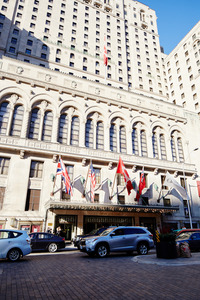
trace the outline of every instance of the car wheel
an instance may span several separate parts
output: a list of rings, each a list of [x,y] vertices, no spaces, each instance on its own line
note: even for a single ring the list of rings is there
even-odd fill
[[[51,243],[50,245],[49,243],[48,250],[49,252],[53,253],[57,251],[58,247],[56,243]]]
[[[138,247],[137,251],[139,255],[147,255],[148,253],[148,247],[146,243],[140,243],[138,246]]]
[[[108,254],[108,248],[105,244],[101,244],[97,246],[96,251],[97,256],[101,258],[106,257]]]
[[[21,253],[19,249],[11,249],[8,253],[7,258],[8,256],[8,260],[14,262],[19,260],[21,255]]]

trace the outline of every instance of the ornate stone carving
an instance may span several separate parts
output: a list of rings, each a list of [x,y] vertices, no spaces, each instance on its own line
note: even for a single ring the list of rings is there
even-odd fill
[[[18,74],[22,74],[24,70],[22,67],[17,67],[16,73]]]
[[[156,168],[154,170],[154,175],[158,175],[158,170],[160,169]]]
[[[178,174],[178,171],[175,171],[174,173],[174,177],[177,178]]]
[[[113,162],[109,162],[108,167],[109,170],[113,169],[112,168]]]
[[[20,150],[20,159],[24,159],[25,151],[26,150]]]
[[[137,168],[136,165],[133,165],[132,170],[133,173],[135,173]]]
[[[53,157],[53,163],[56,163],[57,161],[58,155],[54,154]]]
[[[86,165],[86,158],[83,158],[82,161],[82,166],[85,167]]]
[[[95,89],[95,94],[100,95],[100,89],[98,88]]]
[[[45,77],[45,81],[50,82],[51,80],[51,76],[48,74],[46,74]]]
[[[41,107],[45,110],[48,105],[48,102],[45,100],[43,100],[41,104]]]
[[[77,88],[77,82],[73,81],[72,80],[71,87],[73,88]]]
[[[11,100],[13,104],[15,104],[19,98],[20,97],[16,94],[12,94],[11,96]]]

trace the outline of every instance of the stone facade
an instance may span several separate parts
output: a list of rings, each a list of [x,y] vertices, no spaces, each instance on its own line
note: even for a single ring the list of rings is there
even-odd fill
[[[41,14],[51,12],[51,17],[58,17],[52,1],[36,1],[28,8],[26,2],[10,0],[4,22],[8,22],[9,18],[13,20],[7,33],[1,33],[0,38],[7,42],[1,44],[0,75],[0,116],[1,120],[0,141],[1,175],[0,176],[1,206],[0,227],[24,228],[30,231],[51,229],[53,232],[59,224],[65,232],[66,239],[71,239],[74,235],[98,226],[128,224],[142,225],[154,230],[159,226],[167,230],[184,226],[190,227],[186,201],[174,189],[170,192],[163,184],[167,171],[171,173],[179,183],[183,184],[185,175],[190,201],[193,226],[200,227],[200,209],[197,183],[200,165],[196,148],[200,147],[199,138],[199,116],[195,110],[175,104],[167,91],[168,85],[165,71],[170,57],[160,52],[155,12],[138,1],[125,1],[122,8],[122,1],[58,1],[62,8],[64,4],[73,11],[65,25],[73,23],[73,15],[90,21],[100,13],[100,29],[101,40],[100,75],[96,74],[95,64],[96,58],[90,57],[89,53],[82,52],[81,29],[76,29],[77,39],[76,49],[68,49],[71,39],[65,39],[66,48],[51,44],[56,42],[55,28],[51,35],[52,41],[46,40],[46,52],[50,48],[48,60],[42,59],[44,40],[39,38],[43,31]],[[112,77],[108,77],[109,67],[106,80],[103,75],[103,34],[110,25],[105,28],[104,20],[113,22],[111,28],[117,36],[120,24],[122,49],[119,53],[123,58],[115,57],[115,47],[120,47],[114,38],[111,42],[111,63]],[[72,196],[66,195],[60,176],[56,174],[58,160],[61,155],[66,166],[74,187]],[[115,181],[116,169],[120,155],[135,187],[129,196],[119,175]],[[82,185],[82,179],[87,180],[88,170],[91,160],[96,173],[97,182],[94,203],[90,202],[89,186]],[[41,9],[37,13],[37,24],[34,38],[30,38],[27,19],[32,16],[31,9],[36,12],[37,4]],[[18,10],[22,10],[21,23],[17,23],[20,35],[16,42],[15,53],[9,52],[12,42],[13,34],[16,24]],[[140,176],[144,166],[146,185],[139,203],[135,199]],[[64,52],[65,62],[53,62],[54,52],[60,49]],[[140,54],[135,55],[135,42],[144,38],[147,44],[141,42]],[[29,38],[33,42],[30,55],[26,53]],[[106,179],[112,182],[104,191],[101,184]],[[80,61],[87,63],[87,71],[81,70]],[[140,57],[142,61],[142,78],[138,71]],[[70,65],[75,56],[69,54],[78,56],[73,69]],[[88,38],[91,43],[90,49],[92,53],[92,32]],[[129,35],[133,36],[133,31],[136,40],[127,40]],[[10,3],[15,4],[15,11],[11,12]],[[150,39],[157,41],[156,50]],[[122,68],[122,80],[117,75]],[[122,62],[122,67],[118,67],[118,61]],[[138,20],[133,23],[132,15]],[[86,187],[86,194],[80,192]],[[150,67],[152,74],[147,74]],[[53,6],[47,9],[45,5]],[[75,33],[69,34],[72,38]]]

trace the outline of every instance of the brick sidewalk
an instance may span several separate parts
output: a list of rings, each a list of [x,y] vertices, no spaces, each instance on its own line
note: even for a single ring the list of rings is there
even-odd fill
[[[117,254],[111,255],[105,259],[91,258],[83,253],[71,251],[47,255],[45,253],[26,256],[21,261],[14,263],[0,260],[0,299],[4,300],[55,299],[84,300],[88,299],[93,300],[122,300],[131,299],[154,300],[185,299],[196,300],[200,298],[200,284],[199,286],[200,270],[199,265],[183,266],[164,266],[143,264],[139,264],[133,261],[133,257],[122,254]]]

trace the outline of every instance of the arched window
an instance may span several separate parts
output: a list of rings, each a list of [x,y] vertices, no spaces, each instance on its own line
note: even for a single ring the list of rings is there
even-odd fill
[[[39,109],[37,108],[33,109],[32,111],[30,124],[29,133],[29,138],[32,139],[38,139],[39,135],[40,122],[41,118],[41,113]]]
[[[99,121],[98,123],[97,121],[97,126],[96,141],[96,149],[104,149],[104,131],[103,122]]]
[[[90,119],[88,119],[86,124],[85,133],[85,146],[89,148],[93,148],[93,141],[94,139],[93,136],[94,138],[93,129],[94,131],[93,126],[93,121]]]
[[[166,155],[166,151],[165,142],[164,136],[162,133],[160,136],[160,146],[161,158],[162,160],[166,160],[167,159]]]
[[[110,150],[113,152],[117,152],[117,134],[116,125],[112,123],[110,129]]]
[[[52,131],[53,118],[53,114],[52,111],[46,111],[44,117],[43,125],[42,138],[43,141],[51,141]]]
[[[120,131],[119,133],[120,137],[119,135],[120,145],[120,152],[122,153],[126,153],[126,133],[125,128],[124,126],[120,126]]]
[[[171,140],[171,144],[172,158],[173,161],[177,161],[177,157],[175,145],[175,139],[172,135]]]
[[[70,141],[70,145],[79,145],[79,118],[76,116],[75,115],[72,119],[71,128],[71,134]]]
[[[154,158],[158,158],[158,147],[157,140],[157,136],[156,132],[153,132],[152,139],[153,152],[153,156]]]
[[[4,102],[1,104],[0,111],[0,134],[5,135],[6,135],[8,124],[9,117],[10,113],[10,103],[6,102]]]
[[[141,148],[141,156],[147,156],[147,145],[146,136],[146,132],[143,130],[142,129],[140,134]]]
[[[178,137],[177,142],[178,152],[179,160],[180,162],[184,162],[184,155],[183,150],[182,141],[181,137]]]
[[[14,110],[12,122],[10,135],[13,136],[18,136],[18,138],[21,134],[22,124],[23,122],[24,108],[22,105],[17,105]]]
[[[134,127],[132,131],[132,153],[136,155],[140,154],[139,153],[138,148],[138,137],[137,128]]]
[[[68,116],[65,114],[61,114],[60,119],[59,125],[59,129],[58,142],[63,144],[67,144],[68,130]]]

